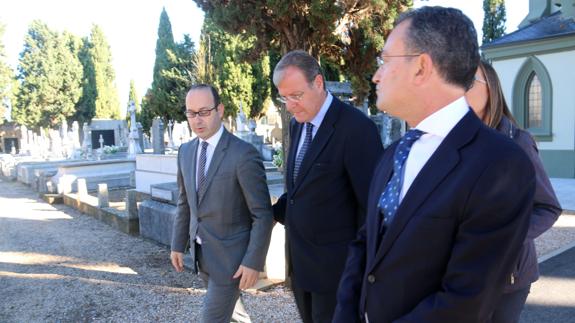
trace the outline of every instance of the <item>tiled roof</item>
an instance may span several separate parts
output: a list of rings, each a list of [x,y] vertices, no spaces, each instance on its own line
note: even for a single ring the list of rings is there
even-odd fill
[[[511,33],[494,40],[491,42],[482,46],[483,49],[493,47],[495,47],[528,41],[539,40],[547,38],[564,36],[569,35],[575,35],[575,20],[572,18],[564,18],[561,14],[561,12],[557,12],[549,16],[544,17],[523,28],[517,30]]]

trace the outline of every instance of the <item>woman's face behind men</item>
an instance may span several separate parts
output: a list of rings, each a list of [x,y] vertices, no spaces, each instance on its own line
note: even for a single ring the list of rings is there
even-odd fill
[[[484,120],[485,115],[485,111],[489,98],[488,84],[487,86],[485,75],[480,67],[476,71],[474,82],[472,88],[468,90],[465,96],[468,103],[472,109],[481,120]]]

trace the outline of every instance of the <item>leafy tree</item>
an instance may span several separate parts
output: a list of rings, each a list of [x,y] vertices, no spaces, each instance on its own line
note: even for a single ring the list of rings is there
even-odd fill
[[[36,20],[32,22],[25,37],[24,48],[20,55],[17,77],[20,83],[17,94],[17,99],[13,112],[14,119],[17,123],[24,124],[30,127],[54,127],[63,119],[71,117],[74,113],[76,104],[82,93],[81,81],[82,77],[82,66],[75,52],[79,43],[69,34],[59,34],[51,30],[41,21]]]
[[[166,92],[166,96],[171,106],[176,108],[171,116],[171,120],[182,121],[186,119],[183,111],[185,108],[185,98],[188,90],[195,81],[195,65],[194,61],[195,51],[195,46],[189,35],[185,34],[182,42],[175,44],[174,50],[167,50],[169,67],[162,71],[162,76],[169,81],[170,87]]]
[[[505,4],[504,0],[483,0],[484,17],[482,30],[483,32],[483,37],[482,41],[484,45],[500,37],[505,34],[505,30],[506,14]]]
[[[130,102],[134,102],[134,104],[136,108],[136,118],[137,122],[141,122],[140,117],[141,119],[141,107],[140,103],[135,86],[134,80],[130,80],[128,102],[127,109],[129,106]],[[131,126],[130,121],[131,123],[131,118],[130,114],[126,108],[126,117],[125,117],[129,127],[130,128]]]
[[[268,55],[262,55],[251,64],[245,59],[255,41],[254,37],[247,38],[237,35],[233,35],[223,30],[208,17],[205,17],[200,48],[205,52],[212,53],[207,64],[211,67],[206,70],[206,66],[196,69],[205,75],[211,73],[209,77],[213,79],[211,83],[219,90],[222,102],[226,108],[225,115],[235,116],[241,107],[248,118],[257,118],[261,113],[270,94],[270,81],[268,77],[270,68]],[[205,60],[204,56],[199,58],[201,65]]]
[[[248,57],[255,58],[272,47],[277,47],[281,55],[291,50],[298,49],[306,50],[315,57],[328,59],[340,66],[345,75],[351,80],[356,102],[363,102],[369,91],[371,74],[375,71],[376,67],[374,58],[383,46],[384,40],[391,29],[394,20],[399,13],[412,5],[412,0],[359,0],[349,1],[295,0],[194,0],[216,23],[228,32],[248,37],[255,36],[254,43],[249,52]],[[289,146],[289,137],[287,133],[289,116],[283,105],[281,111],[284,132],[283,136],[284,150]]]
[[[365,74],[371,74],[375,69],[374,57],[383,46],[384,39],[391,29],[394,20],[399,13],[412,5],[412,0],[362,0],[350,1],[292,0],[288,1],[270,0],[255,0],[251,1],[231,0],[194,0],[213,20],[225,30],[234,34],[242,33],[245,37],[256,36],[254,45],[250,51],[251,57],[259,57],[259,53],[264,52],[272,46],[277,45],[282,55],[293,49],[302,49],[317,57],[327,57],[338,65],[343,57],[342,69],[353,81],[355,94],[362,100],[366,96],[369,82]]]
[[[0,125],[4,122],[7,110],[9,108],[8,105],[12,98],[12,87],[14,83],[13,80],[13,72],[6,62],[6,57],[4,45],[2,41],[1,42],[5,29],[4,25],[0,24]]]
[[[129,101],[134,102],[134,103],[136,107],[136,112],[139,113],[141,109],[140,104],[135,86],[134,80],[130,80],[129,97]]]
[[[152,95],[152,90],[148,89],[145,96],[142,98],[141,105],[141,110],[139,118],[136,120],[142,124],[143,130],[149,137],[150,134],[150,128],[151,128],[154,116],[150,107],[149,106],[150,99]]]
[[[120,104],[118,98],[118,93],[115,82],[116,74],[112,65],[112,54],[104,33],[97,25],[93,25],[90,34],[90,38],[87,44],[88,54],[88,64],[91,65],[93,75],[89,76],[88,81],[94,83],[90,85],[95,91],[95,97],[89,99],[93,101],[94,111],[94,117],[104,119],[118,119],[120,116]]]

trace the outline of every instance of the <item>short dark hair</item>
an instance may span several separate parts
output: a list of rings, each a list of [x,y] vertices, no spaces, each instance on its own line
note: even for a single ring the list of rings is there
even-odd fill
[[[301,50],[293,50],[284,55],[277,64],[274,69],[273,76],[273,82],[277,87],[277,80],[276,78],[279,72],[280,72],[291,66],[299,69],[304,75],[304,76],[310,85],[314,80],[317,75],[321,75],[324,82],[324,90],[325,88],[325,79],[322,72],[321,68],[317,60],[305,51]]]
[[[458,85],[467,90],[471,87],[480,58],[476,31],[471,20],[458,9],[450,8],[425,6],[414,10],[408,11],[400,15],[396,21],[395,26],[407,20],[410,24],[407,33],[406,46],[411,52],[426,53],[431,56],[435,66],[444,80],[451,84]]]
[[[214,106],[217,107],[220,103],[220,97],[218,91],[216,90],[214,86],[207,84],[194,84],[196,85],[192,85],[188,92],[195,90],[209,89],[211,93],[213,98]]]

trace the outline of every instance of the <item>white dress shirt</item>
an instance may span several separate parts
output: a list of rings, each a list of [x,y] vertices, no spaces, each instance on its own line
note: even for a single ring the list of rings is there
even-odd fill
[[[425,132],[419,140],[415,141],[410,151],[404,167],[404,177],[399,202],[401,201],[410,187],[414,180],[421,170],[449,133],[470,109],[464,97],[463,96],[451,103],[432,114],[419,123],[415,128]]]
[[[196,189],[198,188],[199,172],[199,166],[200,162],[199,162],[202,146],[202,142],[207,141],[208,145],[206,149],[206,158],[205,175],[207,175],[210,164],[216,147],[223,133],[223,124],[220,128],[216,133],[206,140],[200,139],[199,137],[198,150],[196,156]]]
[[[331,93],[327,92],[326,98],[320,109],[314,118],[310,122],[314,126],[312,130],[312,141],[315,136],[331,104],[333,100]],[[301,133],[296,156],[299,152],[302,146],[305,139],[305,135],[307,126],[305,123]]]
[[[206,156],[205,175],[207,175],[215,149],[220,140],[223,133],[223,124],[220,128],[216,133],[206,140],[199,138],[199,139],[196,157],[196,191],[198,188],[199,172],[199,168],[202,143],[204,141],[208,143],[206,150]],[[199,235],[198,236],[196,232],[196,242],[201,245],[202,244],[202,240]]]

